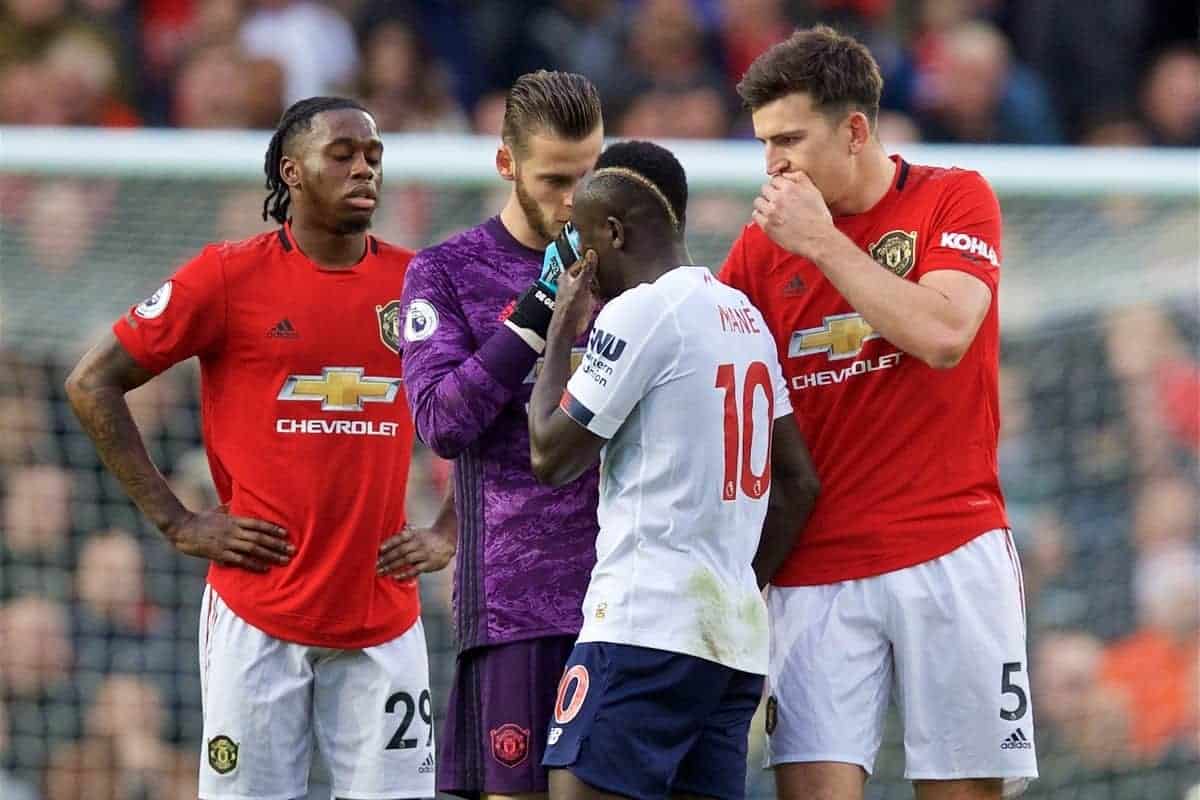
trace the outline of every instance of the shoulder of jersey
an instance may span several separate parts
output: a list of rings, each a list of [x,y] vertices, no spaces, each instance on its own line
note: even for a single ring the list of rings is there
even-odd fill
[[[662,287],[656,282],[652,283],[641,283],[622,292],[619,296],[609,301],[610,304],[616,302],[630,303],[647,302],[662,291]]]
[[[986,179],[978,171],[955,167],[943,167],[909,164],[909,171],[906,181],[905,189],[921,190],[926,188],[937,191],[953,185],[981,183],[988,186]]]
[[[282,227],[278,227],[241,240],[213,242],[210,246],[218,251],[222,258],[227,260],[245,257],[254,258],[260,258],[265,254],[269,254],[273,252],[284,252],[292,246],[287,241]]]
[[[213,242],[206,247],[204,252],[219,258],[227,274],[243,269],[253,269],[261,265],[264,259],[278,257],[284,254],[291,246],[287,241],[282,228],[276,228],[241,240]]]
[[[412,250],[401,246],[392,244],[375,237],[371,237],[375,243],[376,249],[376,256],[379,257],[398,260],[402,266],[407,264],[411,261],[415,254]]]
[[[654,309],[663,311],[667,310],[669,303],[665,302],[665,296],[661,288],[655,283],[642,283],[623,292],[613,299],[606,301],[601,311],[608,311],[609,316],[615,313],[624,313],[628,310],[639,309]]]
[[[419,271],[440,267],[450,262],[463,260],[463,255],[478,252],[484,248],[486,240],[482,224],[462,231],[440,242],[421,249],[414,254],[410,266],[410,270]]]

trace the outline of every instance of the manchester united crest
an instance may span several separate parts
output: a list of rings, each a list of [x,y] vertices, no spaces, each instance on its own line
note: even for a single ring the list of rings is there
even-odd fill
[[[515,768],[524,762],[528,756],[530,731],[513,723],[506,723],[497,728],[490,731],[492,750],[493,756],[503,765],[510,768]]]
[[[208,761],[211,768],[221,775],[227,774],[237,768],[238,758],[238,744],[225,735],[219,735],[209,740],[208,745]]]
[[[400,300],[394,300],[382,306],[376,306],[376,310],[381,340],[386,347],[398,355],[400,348]]]
[[[900,277],[905,277],[911,270],[915,262],[915,254],[917,235],[916,231],[907,232],[900,230],[894,230],[886,233],[877,241],[870,246],[869,252],[873,259],[882,266]]]

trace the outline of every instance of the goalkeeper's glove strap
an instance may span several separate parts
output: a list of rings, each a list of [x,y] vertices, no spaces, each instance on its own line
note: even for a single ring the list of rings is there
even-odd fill
[[[546,345],[546,337],[555,305],[554,293],[543,285],[539,279],[518,300],[504,324],[516,333],[540,355],[544,350]]]

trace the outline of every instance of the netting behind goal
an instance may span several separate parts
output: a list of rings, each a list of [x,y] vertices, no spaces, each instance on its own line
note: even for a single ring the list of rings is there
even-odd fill
[[[1197,154],[912,148],[901,151],[913,162],[978,167],[999,191],[1005,218],[1002,283],[1002,477],[1025,570],[1032,681],[1043,778],[1030,789],[1036,797],[1178,799],[1200,782],[1197,643],[1198,521],[1196,467],[1200,436]],[[81,797],[109,797],[97,788],[119,780],[142,786],[143,797],[193,796],[201,731],[196,638],[204,565],[171,553],[103,470],[64,402],[64,374],[96,335],[209,240],[240,239],[269,227],[262,220],[261,160],[267,134],[144,134],[109,139],[90,132],[0,130],[0,468],[4,509],[0,557],[0,797],[14,779],[45,787],[49,797],[67,797],[70,779],[92,788]],[[508,188],[490,169],[494,144],[484,139],[389,138],[385,191],[374,231],[382,238],[416,249],[498,212]],[[695,260],[717,267],[746,219],[762,170],[754,144],[694,143],[679,146],[693,186],[688,241]],[[197,508],[214,500],[199,436],[196,368],[185,362],[133,393],[130,400],[153,457],[187,503]],[[436,712],[444,708],[454,658],[447,575],[423,579]],[[430,520],[446,479],[446,465],[420,450],[412,474],[410,518]],[[901,734],[892,719],[869,797],[906,797]],[[750,784],[757,796],[771,796],[770,776],[760,770],[761,724],[755,723]]]

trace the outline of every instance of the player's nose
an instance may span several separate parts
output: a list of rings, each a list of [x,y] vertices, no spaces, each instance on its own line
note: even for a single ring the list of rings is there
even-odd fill
[[[786,155],[779,152],[772,145],[768,144],[765,155],[766,163],[766,170],[768,175],[775,175],[790,171],[790,162]]]
[[[367,161],[365,154],[359,152],[352,161],[351,177],[361,178],[365,179],[374,177],[375,172],[374,168]]]

